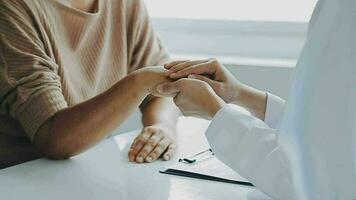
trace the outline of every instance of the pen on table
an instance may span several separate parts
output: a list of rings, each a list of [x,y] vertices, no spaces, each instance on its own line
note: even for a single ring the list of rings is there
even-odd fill
[[[210,155],[214,155],[213,151],[211,150],[213,149],[207,149],[207,150],[200,152],[191,156],[187,158],[181,158],[177,161],[181,162],[185,162],[191,164],[196,162],[198,157],[208,152],[212,154]]]

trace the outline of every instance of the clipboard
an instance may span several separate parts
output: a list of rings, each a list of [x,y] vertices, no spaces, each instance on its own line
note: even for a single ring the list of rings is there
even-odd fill
[[[227,166],[216,157],[211,149],[206,150],[194,155],[184,158],[179,159],[177,164],[165,169],[159,171],[160,173],[165,174],[180,176],[199,179],[213,181],[242,185],[247,186],[254,186],[254,185]]]

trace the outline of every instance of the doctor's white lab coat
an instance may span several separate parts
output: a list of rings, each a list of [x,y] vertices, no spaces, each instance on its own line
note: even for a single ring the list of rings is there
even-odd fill
[[[273,198],[284,200],[300,199],[313,200],[351,200],[356,199],[356,0],[321,0],[317,4],[310,23],[306,43],[297,65],[295,79],[287,103],[272,94],[268,94],[266,117],[263,121],[242,112],[231,105],[227,105],[216,114],[206,133],[209,142],[218,157],[229,166],[248,179],[257,187]]]

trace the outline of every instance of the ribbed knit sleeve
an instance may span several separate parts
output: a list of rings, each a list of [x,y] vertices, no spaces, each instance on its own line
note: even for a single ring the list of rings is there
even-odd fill
[[[49,41],[45,41],[44,37],[38,31],[38,23],[30,10],[16,1],[1,1],[0,4],[0,107],[1,114],[9,114],[20,123],[32,141],[40,126],[48,119],[61,109],[68,106],[62,94],[60,79],[58,72],[58,66],[51,57],[46,54],[45,48],[44,44],[49,45]]]
[[[129,1],[129,9],[128,13],[129,23],[129,28],[128,33],[131,33],[129,37],[129,44],[133,44],[130,53],[131,57],[130,62],[130,72],[131,72],[140,68],[148,66],[161,65],[168,61],[169,57],[166,50],[161,43],[161,42],[155,33],[146,8],[142,0]]]

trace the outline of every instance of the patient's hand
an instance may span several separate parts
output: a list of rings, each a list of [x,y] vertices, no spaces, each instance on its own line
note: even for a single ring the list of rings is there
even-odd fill
[[[132,145],[128,155],[131,162],[139,162],[137,163],[151,162],[161,157],[164,160],[170,160],[173,155],[175,151],[176,146],[173,139],[174,137],[174,130],[165,126],[165,124],[157,123],[157,124],[145,127],[142,131],[137,137],[134,141]],[[168,71],[161,66],[152,66],[143,68],[134,72],[133,73],[136,80],[135,83],[140,85],[143,89],[147,96],[150,94],[156,96],[160,96],[156,90],[157,85],[164,83],[173,82],[168,76]]]
[[[161,66],[153,66],[149,67],[145,67],[135,71],[131,74],[135,74],[136,79],[137,79],[136,83],[141,85],[144,91],[147,95],[150,94],[157,96],[159,96],[159,94],[156,90],[156,86],[162,83],[167,82],[172,82],[172,78],[171,80],[168,75],[168,70],[167,70]]]
[[[140,163],[147,162],[151,162],[161,157],[164,160],[170,160],[172,157],[176,149],[176,145],[173,139],[173,133],[171,133],[169,129],[159,125],[155,125],[153,126],[145,127],[137,138],[133,142],[129,152],[129,160],[132,162],[136,162]]]

